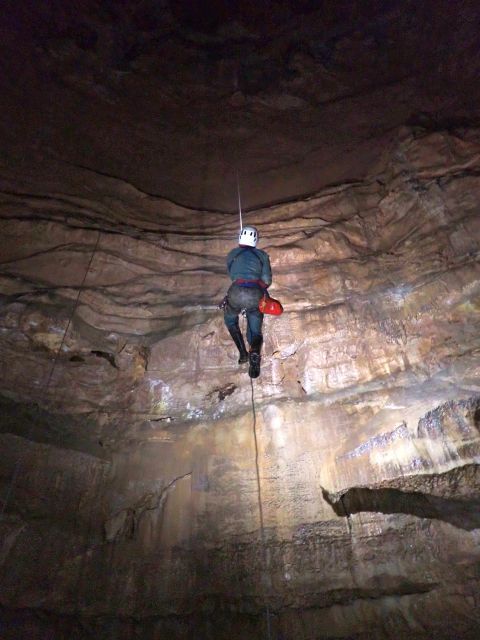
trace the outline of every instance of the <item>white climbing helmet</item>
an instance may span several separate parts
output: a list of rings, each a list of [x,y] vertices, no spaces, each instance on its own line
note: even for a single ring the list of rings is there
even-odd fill
[[[256,246],[258,239],[258,232],[256,228],[252,226],[246,226],[241,229],[239,236],[239,244],[242,245],[254,247]]]

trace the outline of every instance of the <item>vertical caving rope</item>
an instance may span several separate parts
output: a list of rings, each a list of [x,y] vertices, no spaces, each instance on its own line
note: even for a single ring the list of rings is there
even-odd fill
[[[263,505],[261,491],[261,487],[259,463],[259,454],[257,433],[256,424],[256,412],[254,396],[254,390],[253,379],[250,377],[251,389],[251,395],[253,419],[253,431],[255,450],[255,462],[257,485],[258,504],[259,508],[260,527],[261,545],[265,575],[270,575],[270,558],[267,547],[264,522]],[[268,640],[271,640],[271,611],[267,599],[265,600],[266,634]]]
[[[255,464],[257,487],[257,491],[260,526],[260,539],[263,564],[263,568],[266,575],[270,575],[270,559],[267,548],[265,531],[263,505],[262,499],[259,463],[259,453],[256,420],[256,414],[253,379],[250,377],[251,389],[251,397],[253,421],[252,427],[254,440],[255,454]],[[271,616],[270,605],[265,597],[266,639],[271,640],[272,636],[271,629]],[[243,227],[241,197],[239,174],[237,170],[236,175],[240,233]]]
[[[69,318],[59,347],[55,355],[52,366],[46,380],[45,384],[41,390],[40,395],[45,397],[53,377],[54,372],[68,332],[72,322],[75,313],[77,309],[80,298],[82,292],[95,255],[99,245],[100,235],[101,233],[99,229],[95,244],[81,284],[79,285],[77,297],[76,297],[72,312]],[[22,467],[23,458],[19,453],[12,475],[2,506],[0,513],[0,519],[3,519],[6,510],[13,494],[18,477]],[[26,436],[27,441],[31,441],[35,424],[34,420]]]
[[[236,174],[237,190],[238,205],[239,215],[239,225],[240,231],[241,233],[243,226],[242,215],[241,194],[240,189],[239,174],[237,170]]]

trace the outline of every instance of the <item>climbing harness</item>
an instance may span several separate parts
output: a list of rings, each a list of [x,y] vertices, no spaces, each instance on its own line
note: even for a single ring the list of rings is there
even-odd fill
[[[77,309],[80,298],[82,292],[95,255],[98,249],[101,231],[99,230],[95,244],[88,264],[82,281],[78,289],[78,293],[74,305],[72,312],[70,316],[64,332],[62,338],[60,345],[55,355],[52,366],[48,375],[44,386],[41,390],[41,395],[45,395],[49,387],[62,349],[68,332],[75,313]],[[0,519],[3,519],[4,515],[14,491],[16,482],[18,478],[23,462],[21,454],[19,454],[12,475],[0,513]],[[32,420],[32,425],[29,430],[26,437],[28,441],[32,438],[35,422]]]
[[[226,294],[223,299],[221,301],[217,306],[217,307],[219,310],[223,310],[227,307],[228,303],[228,297]]]

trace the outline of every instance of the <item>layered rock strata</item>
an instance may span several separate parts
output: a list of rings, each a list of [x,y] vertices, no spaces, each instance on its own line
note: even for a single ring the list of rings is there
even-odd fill
[[[2,155],[11,163],[36,159],[41,165],[53,162],[87,168],[124,179],[140,189],[197,208],[233,209],[236,168],[248,186],[243,195],[246,206],[257,207],[315,192],[328,185],[368,177],[371,164],[379,161],[396,128],[408,122],[435,128],[479,121],[480,61],[479,50],[480,14],[477,0],[454,3],[449,0],[395,0],[370,2],[291,0],[276,2],[232,2],[216,0],[205,6],[186,0],[137,0],[130,2],[87,0],[38,2],[26,0],[22,3],[9,2],[0,16],[0,57],[5,63],[0,83]]]
[[[274,274],[273,295],[281,299],[287,312],[280,318],[266,318],[262,376],[251,386],[215,306],[226,291],[225,254],[236,243],[237,215],[187,209],[141,192],[125,182],[66,165],[40,166],[23,174],[1,167],[0,212],[4,242],[1,252],[1,492],[4,507],[0,569],[2,637],[42,637],[163,638],[265,638],[267,612],[275,638],[473,638],[479,626],[480,547],[479,486],[480,436],[479,334],[480,138],[479,130],[436,131],[401,129],[369,179],[332,186],[309,198],[246,213],[245,220],[259,227],[262,248],[270,253]]]

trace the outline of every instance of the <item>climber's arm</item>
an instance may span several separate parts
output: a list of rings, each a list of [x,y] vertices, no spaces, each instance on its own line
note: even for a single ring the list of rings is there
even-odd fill
[[[236,256],[238,252],[237,249],[232,249],[229,253],[226,260],[227,271],[231,278],[231,269],[235,261]]]
[[[267,287],[271,285],[272,279],[272,275],[270,262],[268,254],[263,251],[262,260],[262,270],[261,279]]]

